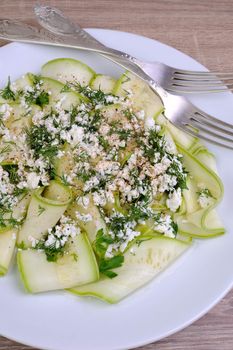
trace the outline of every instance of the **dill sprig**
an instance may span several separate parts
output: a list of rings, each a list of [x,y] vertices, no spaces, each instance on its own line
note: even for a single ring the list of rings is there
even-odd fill
[[[65,246],[62,246],[56,247],[56,244],[46,245],[44,240],[40,240],[35,246],[34,249],[39,250],[43,250],[46,255],[47,261],[52,262],[56,262],[59,258],[63,256],[65,251]]]
[[[0,151],[0,155],[6,154],[11,152],[11,150],[12,150],[10,145],[8,143],[7,145],[3,147]]]
[[[49,103],[49,96],[48,92],[47,92],[43,90],[38,94],[38,92],[34,90],[32,91],[28,91],[25,95],[25,102],[29,105],[30,105],[34,104],[39,106],[42,108],[46,105],[50,104]]]
[[[5,88],[1,90],[0,91],[0,96],[3,96],[1,97],[7,100],[11,100],[15,101],[16,100],[16,96],[14,92],[12,91],[11,86],[11,81],[9,76],[8,78],[8,82]]]
[[[33,126],[29,129],[26,129],[26,139],[28,144],[30,148],[34,150],[36,158],[37,157],[42,156],[51,160],[55,157],[58,151],[58,149],[57,145],[51,145],[54,140],[54,136],[51,135],[48,131],[45,126],[41,125],[43,126]]]
[[[7,171],[8,175],[9,175],[9,179],[12,184],[16,184],[20,182],[20,175],[19,177],[17,170],[18,172],[18,165],[14,164],[3,164],[2,166],[5,171]]]
[[[103,104],[104,105],[109,105],[115,103],[112,101],[108,101],[107,97],[111,96],[112,97],[116,97],[115,95],[111,94],[107,94],[103,92],[100,88],[98,90],[94,90],[92,89],[88,86],[83,86],[78,82],[67,82],[64,86],[61,92],[68,92],[74,90],[86,97],[88,98],[93,105]]]
[[[167,171],[168,174],[176,176],[177,180],[177,184],[176,184],[175,188],[181,188],[181,190],[186,189],[188,189],[187,184],[187,176],[188,172],[184,169],[183,165],[180,161],[180,159],[173,158],[171,163]]]

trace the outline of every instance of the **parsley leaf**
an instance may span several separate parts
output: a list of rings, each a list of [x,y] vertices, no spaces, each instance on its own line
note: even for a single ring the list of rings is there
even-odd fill
[[[120,255],[118,255],[108,259],[100,259],[99,264],[99,268],[100,272],[110,278],[113,278],[117,276],[117,273],[116,273],[110,270],[121,267],[124,261],[124,256]]]
[[[27,104],[32,105],[30,104],[35,104],[43,108],[44,106],[49,104],[49,96],[48,92],[47,92],[43,90],[38,94],[35,90],[31,90],[33,91],[28,91],[26,95],[25,96],[25,100]]]
[[[96,239],[94,243],[94,248],[97,255],[101,257],[104,256],[107,249],[108,245],[114,242],[114,239],[109,235],[105,233],[103,229],[99,229],[101,230],[98,230],[96,235]]]

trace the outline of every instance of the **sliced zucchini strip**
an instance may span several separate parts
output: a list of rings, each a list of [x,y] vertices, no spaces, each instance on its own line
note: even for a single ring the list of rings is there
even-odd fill
[[[60,59],[55,59],[48,62],[43,65],[41,69],[42,76],[52,78],[60,81],[63,83],[67,83],[67,81],[72,82],[77,82],[84,86],[88,85],[92,78],[94,77],[95,73],[89,66],[80,61],[74,59],[68,58],[58,58]]]
[[[83,205],[77,203],[77,201],[71,204],[66,212],[73,218],[71,219],[76,220],[81,228],[86,231],[86,232],[91,243],[95,240],[98,230],[102,229],[106,232],[106,226],[104,221],[102,218],[98,208],[93,202],[92,196],[93,195],[89,194],[86,196],[88,199],[88,205],[84,207]],[[86,215],[87,214],[91,215],[91,220],[86,222],[83,221],[78,218],[78,213],[82,215]]]
[[[155,118],[160,115],[164,108],[163,104],[160,98],[156,93],[152,91],[148,85],[133,74],[129,72],[125,72],[120,78],[117,82],[113,91],[114,94],[120,96],[127,96],[128,93],[133,95],[129,98],[133,103],[133,107],[136,112],[144,109],[146,118]]]
[[[223,234],[225,231],[216,211],[214,209],[223,197],[223,185],[220,179],[216,173],[214,167],[213,159],[211,157],[211,163],[209,162],[209,158],[202,159],[206,164],[183,148],[178,145],[178,150],[183,156],[184,165],[193,178],[187,182],[189,191],[184,190],[184,196],[186,207],[186,217],[182,217],[177,220],[180,233],[189,234],[194,237],[202,237],[204,238]],[[197,200],[197,189],[201,189],[199,188],[208,189],[213,198],[213,204],[212,204],[206,208],[201,209],[196,206]]]
[[[14,228],[7,227],[0,230],[0,276],[4,275],[6,274],[8,270],[14,254],[15,245],[17,236],[17,231],[19,231],[15,228]]]
[[[22,250],[18,252],[17,257],[18,266],[22,280],[27,291],[33,293],[43,292],[52,290],[63,289],[96,281],[99,277],[99,271],[95,256],[88,240],[85,234],[80,233],[74,238],[72,238],[72,242],[68,242],[70,245],[65,254],[55,262],[48,262],[44,252],[32,249]]]
[[[113,90],[116,84],[116,80],[113,78],[109,76],[100,74],[98,74],[91,80],[90,85],[90,87],[94,90],[101,90],[105,93],[112,93]]]
[[[48,229],[53,227],[55,225],[66,210],[72,198],[71,192],[69,188],[56,181],[51,181],[49,186],[46,188],[40,188],[35,191],[32,196],[28,209],[26,218],[19,232],[18,241],[18,245],[22,244],[25,247],[30,247],[31,245],[30,236],[36,239],[41,239],[44,233],[46,233]]]
[[[87,98],[76,92],[75,91],[63,92],[64,85],[60,82],[54,79],[47,77],[41,77],[41,81],[43,82],[42,88],[46,90],[45,91],[49,92],[49,104],[45,106],[45,108],[50,110],[54,105],[59,104],[59,105],[62,109],[66,109],[69,110],[72,106],[76,106],[80,104],[82,101],[87,102],[88,100]]]
[[[97,297],[111,303],[116,303],[134,291],[147,283],[154,278],[157,274],[163,270],[184,252],[190,245],[190,243],[183,241],[168,238],[160,236],[154,236],[149,240],[145,241],[140,244],[135,243],[124,255],[125,259],[123,265],[113,271],[119,275],[112,279],[102,277],[98,282],[83,286],[70,289],[71,292],[78,295],[89,295]]]

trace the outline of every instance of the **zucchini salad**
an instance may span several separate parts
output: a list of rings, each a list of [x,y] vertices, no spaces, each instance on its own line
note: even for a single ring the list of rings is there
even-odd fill
[[[95,296],[111,303],[116,303],[151,280],[194,244],[196,238],[207,238],[224,234],[224,229],[215,209],[223,195],[223,185],[217,173],[215,158],[199,140],[174,127],[166,118],[166,112],[160,98],[143,82],[127,71],[117,80],[109,76],[97,74],[85,64],[73,59],[64,58],[52,60],[44,64],[39,75],[28,73],[12,83],[10,79],[0,93],[0,274],[4,276],[16,258],[21,280],[28,292],[33,293],[64,289],[77,295]]]

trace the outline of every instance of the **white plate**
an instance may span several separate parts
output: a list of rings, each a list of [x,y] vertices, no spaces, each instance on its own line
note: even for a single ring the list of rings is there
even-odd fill
[[[219,210],[228,231],[226,235],[215,239],[195,242],[193,248],[165,272],[152,282],[117,305],[109,305],[91,298],[80,298],[64,292],[56,292],[37,295],[29,295],[25,293],[15,270],[10,272],[7,277],[0,279],[0,333],[7,337],[29,345],[44,349],[63,350],[107,350],[132,348],[158,340],[185,327],[203,315],[227,293],[233,284],[233,263],[232,200],[233,192],[232,169],[233,152],[209,145],[210,149],[216,154],[221,177],[225,185],[226,193]],[[67,49],[55,48],[14,43],[0,48],[0,70],[1,82],[6,81],[8,74],[14,79],[27,71],[38,72],[41,65],[48,60],[59,57],[72,57],[83,60],[99,72],[118,76],[121,70],[106,60],[96,55]],[[124,50],[136,56],[150,60],[158,60],[178,67],[194,69],[203,68],[196,61],[172,48],[150,39],[122,32],[92,29],[90,32],[105,43],[119,49]],[[229,94],[210,95],[192,97],[193,101],[206,111],[231,122],[233,113],[233,96]]]

